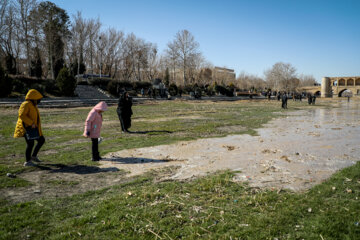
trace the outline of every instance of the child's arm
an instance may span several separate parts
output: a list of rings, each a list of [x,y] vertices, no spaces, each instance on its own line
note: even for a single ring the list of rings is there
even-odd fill
[[[96,113],[95,111],[91,111],[91,113],[90,111],[85,122],[85,132],[83,132],[87,135],[85,136],[88,137],[90,136],[91,126],[93,121],[94,121]]]

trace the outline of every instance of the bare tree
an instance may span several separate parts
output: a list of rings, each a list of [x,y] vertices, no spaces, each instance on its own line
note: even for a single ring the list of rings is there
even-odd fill
[[[125,42],[125,46],[124,59],[125,57],[124,68],[126,69],[124,73],[125,73],[125,80],[129,80],[132,78],[135,80],[139,80],[140,77],[136,70],[137,66],[139,65],[137,62],[137,58],[139,51],[138,47],[139,45],[137,37],[132,33],[130,33],[126,38]]]
[[[72,63],[76,63],[77,68],[76,73],[76,74],[80,74],[80,67],[84,62],[84,53],[86,42],[88,41],[89,33],[89,25],[88,25],[86,20],[82,17],[81,12],[78,11],[73,17],[74,19],[71,25],[71,31],[72,35],[71,42],[72,47],[71,50],[71,54],[74,59],[71,60]]]
[[[178,61],[179,58],[177,50],[175,45],[173,42],[169,42],[167,46],[166,53],[165,51],[166,56],[165,58],[168,65],[170,65],[170,68],[172,72],[172,80],[175,84],[176,80],[176,70],[179,64]]]
[[[160,60],[157,55],[158,51],[156,44],[148,43],[146,47],[148,48],[146,49],[147,55],[147,65],[144,65],[144,70],[148,80],[150,81],[154,79],[158,76],[159,72],[160,62]]]
[[[198,78],[200,70],[205,67],[205,60],[201,54],[197,54],[190,58],[190,59],[188,67],[187,72],[188,79],[191,84],[199,83],[199,79]]]
[[[0,50],[1,50],[0,54],[5,54],[5,32],[7,28],[7,26],[5,22],[6,21],[6,17],[9,1],[7,0],[0,0]]]
[[[198,47],[199,49],[199,43],[195,41],[194,37],[189,31],[185,30],[181,30],[176,34],[175,38],[172,42],[168,44],[168,53],[171,53],[170,57],[177,57],[177,61],[181,67],[183,74],[183,84],[186,85],[187,83],[188,74],[188,69],[191,68],[194,63],[196,58],[200,59],[199,57],[200,53]]]
[[[300,86],[313,86],[317,83],[316,82],[315,78],[311,75],[305,75],[301,74],[299,77],[300,82],[299,85]]]
[[[157,68],[158,64],[157,54],[158,50],[155,44],[147,42],[143,39],[136,37],[135,34],[131,33],[126,38],[124,46],[123,57],[123,63],[122,68],[123,78],[127,80],[140,81],[144,80],[146,76],[146,78],[150,80],[157,74]]]
[[[259,90],[264,89],[266,85],[265,81],[261,78],[251,74],[248,74],[243,71],[238,75],[238,76],[236,80],[236,85],[239,89],[244,90],[258,89]]]
[[[95,46],[95,41],[97,41],[98,40],[101,24],[99,19],[90,19],[88,20],[87,21],[87,26],[89,39],[88,40],[86,43],[85,60],[86,58],[85,62],[87,66],[90,66],[91,72],[92,74],[94,71],[94,66]]]
[[[111,28],[102,35],[105,39],[106,45],[105,43],[103,51],[104,60],[105,72],[109,75],[114,77],[114,73],[117,69],[116,63],[119,63],[118,59],[121,58],[121,53],[123,49],[124,37],[124,36],[123,32]]]
[[[25,48],[25,57],[27,64],[27,72],[29,76],[31,72],[31,42],[30,33],[31,29],[30,28],[30,14],[32,10],[36,7],[36,0],[16,0],[16,7],[18,12],[19,20],[19,27],[21,34],[22,32],[21,41]]]
[[[7,70],[11,73],[15,74],[17,71],[17,63],[19,55],[21,50],[20,41],[19,20],[17,14],[16,8],[13,2],[12,1],[3,3],[7,5],[2,7],[3,15],[4,13],[3,20],[3,25],[1,28],[2,34],[0,37],[0,41],[1,47],[3,51],[6,56],[6,62]]]
[[[275,64],[274,64],[272,68],[266,71],[265,72],[266,79],[268,86],[269,87],[274,90],[281,91],[292,91],[297,87],[298,81],[297,82],[296,68],[291,65],[290,63],[286,63],[279,62]]]
[[[198,83],[201,85],[211,84],[213,79],[212,78],[212,72],[211,68],[207,67],[204,68],[203,68],[199,71],[198,78]]]

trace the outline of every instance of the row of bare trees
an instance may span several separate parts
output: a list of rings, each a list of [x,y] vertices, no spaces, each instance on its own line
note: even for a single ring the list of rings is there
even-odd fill
[[[296,91],[296,88],[300,87],[309,86],[313,86],[317,83],[315,79],[312,75],[296,74],[296,68],[289,63],[277,62],[269,69],[264,72],[265,79],[260,77],[242,72],[238,76],[236,82],[236,86],[241,89],[245,90],[254,89],[264,90],[265,89],[270,89],[274,91],[284,91],[291,92]]]
[[[60,69],[65,65],[71,68],[73,74],[80,74],[84,73],[105,75],[122,80],[139,81],[147,81],[157,78],[164,78],[167,72],[170,81],[186,84],[197,82],[199,75],[199,69],[206,64],[199,50],[199,45],[189,31],[183,30],[178,32],[173,41],[169,42],[168,47],[164,54],[160,55],[156,44],[146,41],[132,33],[128,34],[111,28],[102,31],[100,19],[84,19],[79,11],[71,20],[65,10],[48,1],[39,3],[35,0],[0,0],[0,57],[8,72],[14,74],[22,74],[41,77],[55,78]]]
[[[84,73],[106,75],[115,79],[133,81],[150,81],[156,78],[161,78],[168,82],[180,85],[199,84],[204,85],[216,83],[230,84],[228,79],[214,79],[213,68],[210,63],[205,60],[199,49],[199,44],[188,30],[182,30],[177,32],[173,40],[169,42],[164,53],[159,54],[157,45],[138,37],[132,33],[126,34],[113,28],[103,29],[99,19],[84,19],[79,11],[70,19],[65,10],[48,1],[37,2],[37,0],[0,0],[0,60],[10,74],[24,74],[30,76],[44,77],[55,79],[62,66],[69,66],[73,75]],[[291,64],[281,63],[276,63],[272,68],[265,72],[265,79],[242,72],[231,84],[241,89],[249,89],[253,88],[260,89],[270,88],[276,90],[291,90],[302,84],[311,84],[315,81],[312,76],[297,76],[296,70]]]

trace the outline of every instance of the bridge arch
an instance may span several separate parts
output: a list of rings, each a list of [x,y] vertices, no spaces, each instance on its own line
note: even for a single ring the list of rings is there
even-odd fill
[[[341,90],[338,94],[338,97],[345,97],[345,95],[348,95],[353,96],[354,94],[351,90],[347,89],[345,89]]]
[[[350,86],[354,86],[354,80],[352,79],[348,79],[347,82],[347,84],[345,85]]]
[[[345,79],[340,79],[338,82],[338,86],[345,86]]]
[[[357,78],[355,81],[355,85],[358,86],[360,86],[360,78]]]

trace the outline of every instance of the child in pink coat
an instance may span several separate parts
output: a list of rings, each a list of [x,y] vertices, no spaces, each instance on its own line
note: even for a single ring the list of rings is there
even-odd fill
[[[87,137],[91,138],[92,144],[92,161],[98,161],[101,159],[100,155],[98,151],[98,138],[100,137],[100,133],[103,119],[102,117],[102,113],[107,110],[107,104],[103,101],[101,101],[90,111],[85,122],[85,129],[83,134],[86,138]]]

